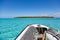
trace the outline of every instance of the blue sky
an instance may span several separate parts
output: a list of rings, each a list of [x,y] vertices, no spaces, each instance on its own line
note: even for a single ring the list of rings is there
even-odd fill
[[[18,16],[51,16],[60,17],[60,0],[0,0],[0,18],[8,18]]]

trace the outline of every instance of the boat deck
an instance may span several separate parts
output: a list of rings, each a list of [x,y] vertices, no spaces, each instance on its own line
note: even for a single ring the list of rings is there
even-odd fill
[[[33,36],[36,35],[35,33],[37,33],[39,31],[41,33],[41,31],[39,31],[40,29],[38,29],[38,31],[37,31],[36,27],[33,26],[30,27],[29,25],[16,39],[16,40],[35,40],[36,38]],[[60,40],[60,34],[57,34],[57,31],[56,31],[51,28],[47,30],[47,32],[45,32],[49,34],[52,35],[53,38],[55,38],[55,39],[52,39],[52,40]],[[45,38],[45,36],[41,34],[38,34],[38,39],[37,40],[46,40],[44,39]],[[33,34],[34,33],[34,35]],[[43,32],[42,32],[43,33]],[[43,39],[42,39],[43,38]],[[51,40],[51,39],[50,40]]]

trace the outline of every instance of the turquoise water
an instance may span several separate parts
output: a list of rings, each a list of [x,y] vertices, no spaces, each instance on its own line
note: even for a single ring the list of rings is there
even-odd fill
[[[57,30],[60,30],[60,18],[0,18],[0,40],[14,40],[17,36],[27,25],[32,24],[41,24],[46,25],[53,28]]]

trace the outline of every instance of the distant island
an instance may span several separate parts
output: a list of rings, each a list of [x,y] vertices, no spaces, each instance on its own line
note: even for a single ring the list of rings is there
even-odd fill
[[[18,17],[13,17],[16,18],[55,18],[52,16],[16,16]]]

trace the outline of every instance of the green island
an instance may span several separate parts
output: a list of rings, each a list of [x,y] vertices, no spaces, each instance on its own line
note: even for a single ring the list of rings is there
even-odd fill
[[[13,17],[16,18],[55,18],[52,16],[16,16],[18,17]]]

